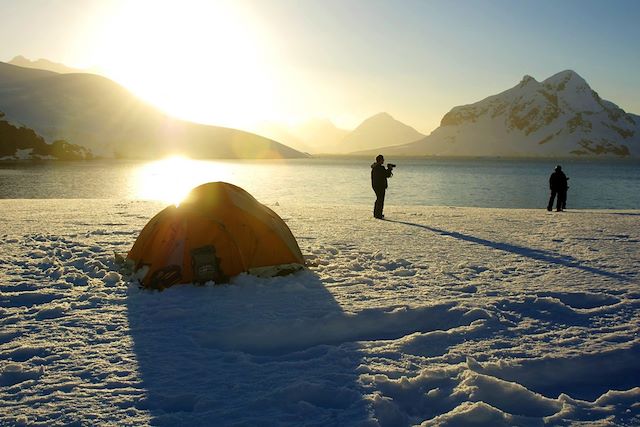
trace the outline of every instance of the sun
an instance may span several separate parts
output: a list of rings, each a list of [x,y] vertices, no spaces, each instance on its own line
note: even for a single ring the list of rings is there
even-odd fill
[[[209,182],[221,181],[228,182],[233,179],[233,172],[227,163],[196,160],[178,156],[168,158],[151,162],[145,164],[138,169],[136,179],[136,198],[144,200],[157,200],[177,205],[186,197],[190,190],[199,185]]]
[[[273,74],[266,37],[259,33],[259,27],[245,10],[241,10],[237,3],[222,1],[153,1],[138,0],[118,3],[99,30],[93,60],[106,75],[125,86],[135,94],[172,115],[188,120],[245,129],[265,114],[273,105]]]

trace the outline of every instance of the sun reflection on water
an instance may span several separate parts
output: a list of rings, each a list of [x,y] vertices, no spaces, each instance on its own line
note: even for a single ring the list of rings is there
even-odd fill
[[[201,184],[216,181],[231,181],[232,173],[230,165],[217,162],[195,160],[176,156],[148,163],[140,167],[137,174],[136,198],[144,200],[159,200],[178,205],[193,188]]]

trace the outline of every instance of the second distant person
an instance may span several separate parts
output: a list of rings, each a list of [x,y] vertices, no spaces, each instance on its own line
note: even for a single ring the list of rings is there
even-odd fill
[[[568,185],[568,179],[562,170],[562,166],[557,165],[554,171],[549,178],[549,184],[551,192],[547,208],[548,211],[552,211],[554,200],[557,195],[556,210],[558,213],[565,209]]]

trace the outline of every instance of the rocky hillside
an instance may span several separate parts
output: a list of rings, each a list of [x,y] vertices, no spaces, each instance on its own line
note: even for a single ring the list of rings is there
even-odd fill
[[[11,124],[3,119],[4,114],[0,111],[0,160],[89,160],[93,158],[91,151],[83,147],[60,140],[55,141],[51,144],[47,144],[44,139],[31,129],[24,127],[18,127]]]
[[[603,99],[575,71],[565,70],[539,83],[532,76],[525,76],[519,84],[506,91],[473,104],[455,107],[442,118],[440,126],[428,136],[416,142],[388,148],[381,150],[390,155],[507,156],[574,157],[640,157],[640,117],[626,112],[613,103]]]
[[[180,154],[195,158],[294,158],[306,155],[272,140],[240,130],[197,124],[173,118],[140,100],[115,82],[101,76],[84,73],[60,74],[54,72],[20,67],[0,62],[0,111],[5,111],[8,122],[28,126],[49,141],[63,140],[90,148],[96,155],[121,158],[157,158],[172,154]]]

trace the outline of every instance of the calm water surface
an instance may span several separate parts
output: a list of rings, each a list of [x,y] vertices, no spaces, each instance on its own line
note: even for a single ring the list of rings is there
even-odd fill
[[[153,199],[176,202],[196,185],[211,181],[225,181],[243,187],[263,203],[373,204],[374,195],[370,187],[370,159],[333,159],[323,158],[279,161],[199,161],[180,159],[152,162],[117,161],[27,163],[0,164],[0,198]],[[547,205],[548,193],[548,178],[556,164],[551,160],[506,160],[486,159],[464,160],[425,159],[390,159],[397,167],[389,185],[386,204],[519,208],[541,208]],[[640,163],[622,161],[614,162],[573,160],[561,162],[569,178],[568,208],[640,209]]]

